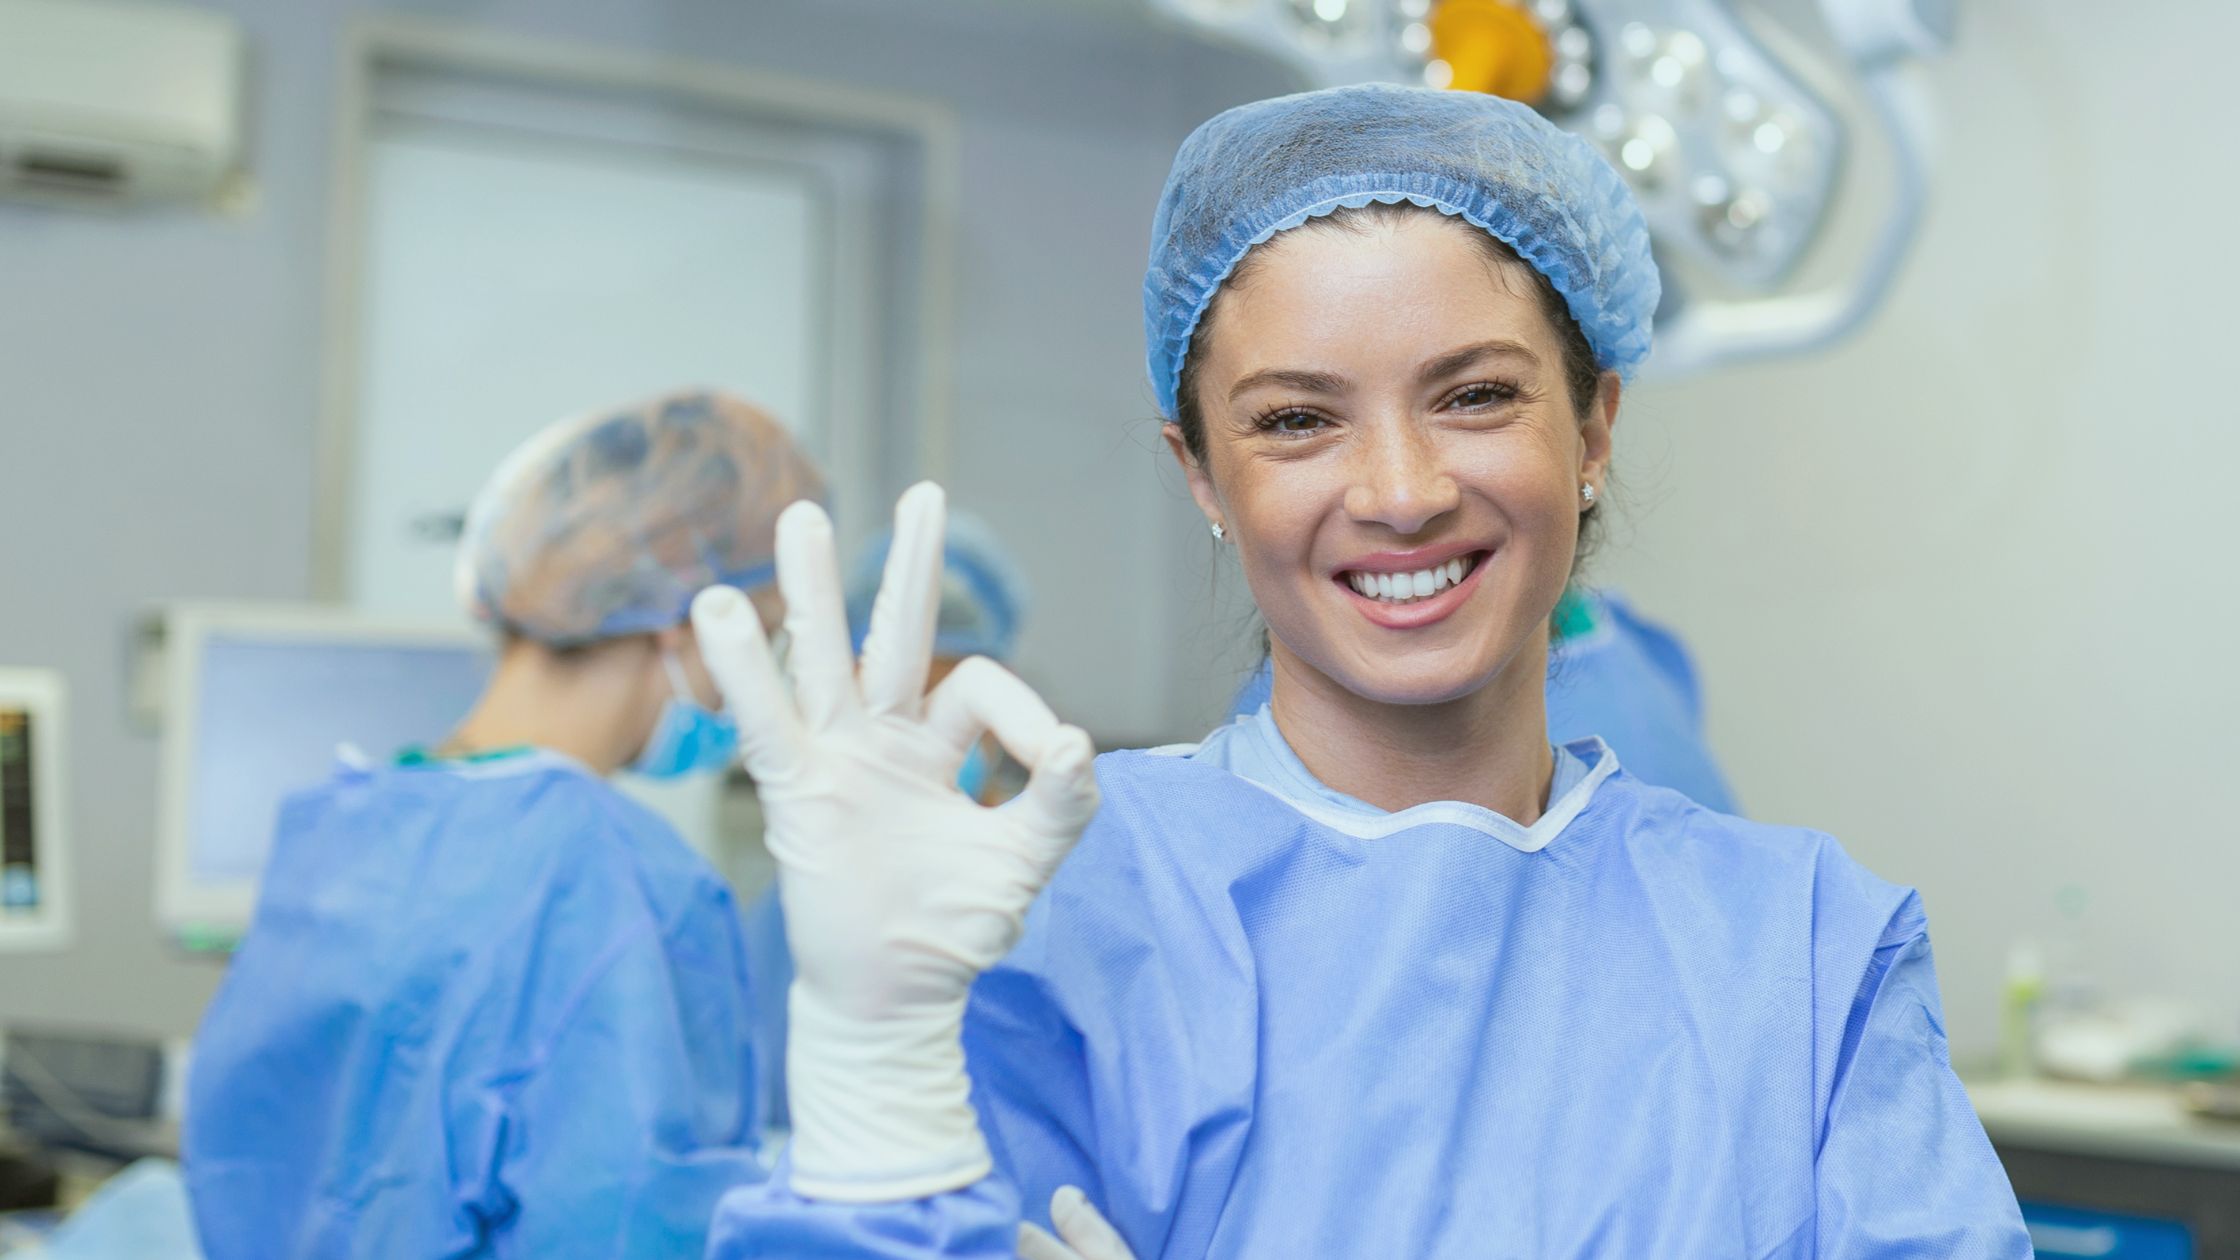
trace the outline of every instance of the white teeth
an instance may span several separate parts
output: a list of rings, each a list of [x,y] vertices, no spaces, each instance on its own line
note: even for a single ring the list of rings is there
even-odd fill
[[[1460,582],[1470,571],[1473,562],[1467,557],[1460,557],[1433,568],[1405,573],[1371,573],[1352,571],[1347,574],[1347,583],[1358,593],[1368,598],[1397,603],[1426,598]]]

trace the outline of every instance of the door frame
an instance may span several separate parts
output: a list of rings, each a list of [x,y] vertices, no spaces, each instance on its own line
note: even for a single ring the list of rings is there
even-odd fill
[[[950,470],[954,398],[951,372],[955,241],[961,146],[955,113],[940,102],[690,58],[620,51],[503,33],[441,20],[383,15],[355,19],[344,35],[335,114],[326,257],[320,400],[316,433],[310,586],[315,598],[340,602],[348,597],[353,475],[358,439],[366,170],[378,75],[389,68],[504,76],[549,87],[648,92],[779,123],[872,133],[915,148],[921,176],[915,276],[901,277],[915,292],[917,312],[910,342],[915,357],[895,382],[914,396],[918,425],[915,474],[943,481]]]

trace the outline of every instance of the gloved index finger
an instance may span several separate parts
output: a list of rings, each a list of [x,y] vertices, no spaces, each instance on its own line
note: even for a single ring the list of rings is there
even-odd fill
[[[1007,753],[1024,765],[1033,766],[1042,758],[1046,741],[1060,728],[1057,718],[1031,687],[1001,666],[984,657],[970,657],[956,667],[933,692],[927,703],[926,726],[943,744],[961,756],[985,733],[993,733]]]
[[[800,728],[793,701],[784,686],[759,617],[750,601],[739,590],[718,586],[702,591],[692,602],[691,614],[700,652],[740,730],[742,759],[752,775],[773,782],[788,772],[799,749]]]
[[[1045,743],[1043,755],[1031,765],[1028,784],[1018,796],[996,807],[996,811],[1015,822],[1037,840],[1036,859],[1052,871],[1090,824],[1101,803],[1094,766],[1095,748],[1086,733],[1075,727],[1061,725]]]
[[[872,714],[914,715],[921,711],[938,614],[945,528],[945,495],[939,486],[925,481],[907,490],[898,502],[893,536],[871,617],[861,663],[862,695]]]
[[[789,661],[801,717],[811,730],[828,728],[843,716],[861,708],[830,519],[819,505],[805,500],[788,507],[779,518],[776,529],[778,583],[786,604],[785,626],[791,642]]]
[[[1093,817],[1099,802],[1093,765],[1094,747],[1084,731],[1063,724],[1027,684],[987,658],[973,657],[960,664],[929,697],[926,725],[946,746],[962,752],[984,732],[993,733],[1009,755],[1031,769],[1028,785],[1020,796],[996,808],[1021,824],[1045,844],[1044,859],[1061,857]]]

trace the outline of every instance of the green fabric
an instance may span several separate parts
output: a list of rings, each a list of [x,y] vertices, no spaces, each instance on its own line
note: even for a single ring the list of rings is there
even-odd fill
[[[484,763],[524,755],[534,750],[532,745],[523,744],[457,755],[447,755],[423,745],[413,745],[402,750],[396,755],[395,764],[400,767],[415,767],[449,762]]]
[[[1555,641],[1561,642],[1581,637],[1593,631],[1597,623],[1593,602],[1577,588],[1567,587],[1552,614],[1551,620]]]

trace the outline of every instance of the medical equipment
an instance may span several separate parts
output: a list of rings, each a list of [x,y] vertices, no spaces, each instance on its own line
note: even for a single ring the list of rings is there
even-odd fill
[[[65,948],[71,940],[66,784],[62,760],[65,754],[65,684],[60,674],[50,670],[0,669],[0,951]]]
[[[1797,41],[1765,23],[1748,22],[1732,0],[1149,0],[1155,9],[1187,25],[1286,61],[1316,85],[1392,81],[1488,92],[1524,101],[1595,143],[1638,195],[1666,277],[1651,372],[1677,376],[1752,358],[1799,353],[1837,342],[1861,326],[1883,299],[1916,232],[1926,194],[1931,112],[1906,73],[1909,62],[1941,53],[1952,41],[1958,0],[1819,0],[1820,10],[1892,155],[1894,188],[1874,240],[1847,280],[1809,293],[1786,290],[1832,215],[1856,130],[1814,83],[1831,77]]]
[[[369,762],[384,762],[405,746],[439,740],[468,712],[488,676],[491,650],[484,636],[462,626],[371,620],[340,609],[315,606],[182,604],[167,610],[164,655],[166,693],[157,860],[157,920],[188,950],[229,948],[247,928],[282,798],[328,778],[339,750]]]
[[[938,487],[923,483],[904,494],[859,671],[849,636],[829,520],[816,505],[795,505],[778,522],[779,583],[786,598],[792,688],[781,681],[755,611],[737,592],[717,588],[696,600],[693,619],[704,657],[741,722],[744,762],[757,784],[767,819],[766,845],[780,863],[789,942],[797,971],[789,1003],[788,1085],[794,1129],[790,1185],[815,1198],[862,1202],[907,1200],[969,1186],[993,1166],[972,1107],[958,1033],[972,981],[1017,938],[1030,902],[1094,814],[1097,799],[1087,735],[1060,724],[1034,692],[989,660],[968,661],[926,695],[937,613],[945,499]],[[953,786],[968,749],[986,731],[1035,771],[1023,796],[997,809],[983,808]]]
[[[165,1046],[152,1040],[11,1026],[0,1039],[0,1119],[16,1135],[42,1144],[128,1159],[175,1150],[177,1131],[165,1123],[169,1066]]]

